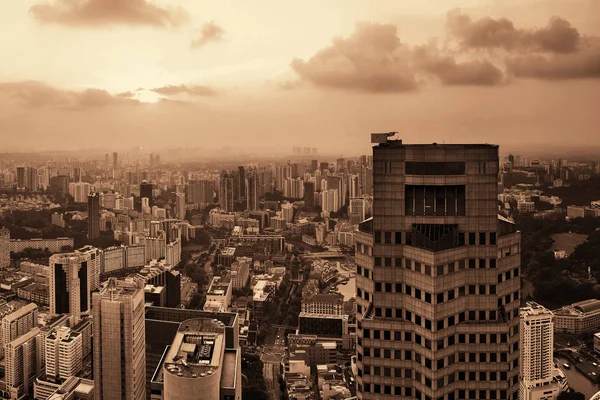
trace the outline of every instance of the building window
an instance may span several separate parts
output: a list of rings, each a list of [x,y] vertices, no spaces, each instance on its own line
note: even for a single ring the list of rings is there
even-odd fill
[[[469,235],[469,245],[474,245],[476,244],[475,239],[476,241],[476,234],[474,232],[470,232]]]
[[[479,235],[479,244],[482,245],[486,245],[486,233],[484,232],[480,232]]]
[[[391,244],[392,232],[385,231],[384,234],[385,244]]]
[[[445,186],[432,186],[410,185],[405,185],[405,215],[432,216],[460,216],[465,215],[465,185]]]

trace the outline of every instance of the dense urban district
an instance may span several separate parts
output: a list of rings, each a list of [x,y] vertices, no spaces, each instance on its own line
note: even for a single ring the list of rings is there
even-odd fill
[[[599,399],[600,371],[600,165],[597,159],[546,159],[532,155],[502,154],[502,148],[491,145],[404,144],[390,134],[373,134],[373,151],[357,157],[323,156],[313,147],[294,147],[288,157],[242,162],[231,156],[219,163],[187,162],[138,148],[107,152],[9,154],[0,156],[0,396],[13,399],[362,399]]]

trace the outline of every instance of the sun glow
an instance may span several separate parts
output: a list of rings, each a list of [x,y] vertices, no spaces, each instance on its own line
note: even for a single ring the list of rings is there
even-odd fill
[[[149,90],[142,90],[144,89],[136,91],[134,98],[141,102],[146,103],[155,103],[159,102],[162,97],[163,99],[163,96]]]

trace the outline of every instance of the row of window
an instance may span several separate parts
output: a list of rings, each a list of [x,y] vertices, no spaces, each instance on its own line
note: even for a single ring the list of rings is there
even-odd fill
[[[437,379],[436,389],[440,389],[455,382],[457,380],[460,382],[486,382],[507,381],[509,374],[505,371],[458,371]],[[396,378],[412,379],[423,384],[427,387],[432,388],[432,379],[427,376],[420,373],[409,368],[399,368],[381,367],[377,366],[371,367],[364,365],[364,371],[358,368],[358,376],[362,377],[371,375],[377,377],[393,377],[392,372]],[[516,358],[514,361],[518,361]]]
[[[458,334],[450,335],[444,338],[437,340],[436,346],[436,350],[440,350],[455,345],[458,341],[458,344],[506,344],[509,336],[505,333],[482,333],[480,334]],[[395,331],[371,329],[363,329],[364,338],[389,341],[393,339],[395,341],[413,342],[431,350],[431,341],[416,333],[405,331],[403,336],[401,331]],[[358,337],[359,345],[363,341]]]
[[[433,400],[430,396],[425,395],[418,390],[407,386],[394,386],[392,391],[392,386],[388,385],[370,384],[365,382],[364,387],[359,383],[358,388],[360,392],[371,393],[400,396],[404,399],[427,400]],[[450,393],[445,397],[440,397],[435,400],[478,399],[504,400],[508,399],[506,390],[457,390],[457,391]],[[518,400],[518,393],[514,393],[512,397],[513,400]]]
[[[503,283],[501,282],[507,281],[511,279],[511,271],[507,271],[503,274],[498,274],[498,283]],[[519,275],[519,268],[514,268],[512,271],[512,278],[517,278]]]
[[[404,268],[430,276],[434,276],[433,273],[434,270],[431,265],[424,264],[407,258],[400,258],[382,257],[376,256],[374,259],[374,267],[389,267]],[[447,267],[447,274],[457,271],[464,270],[466,267],[466,261],[468,260],[468,268],[473,269],[479,268],[481,269],[497,267],[497,258],[492,258],[488,259],[484,258],[476,259],[465,259],[460,260],[455,263],[449,263]],[[440,265],[435,268],[436,276],[440,276],[445,275],[445,265]],[[357,265],[357,273],[361,274],[361,267]],[[368,278],[368,273],[364,276]]]
[[[446,301],[450,301],[463,296],[467,295],[467,288],[469,295],[477,295],[496,294],[496,285],[467,285],[452,289],[445,292],[440,292],[435,295],[435,304],[441,304]],[[393,284],[389,282],[375,282],[374,287],[374,292],[391,293],[402,293],[427,303],[432,304],[433,298],[431,293],[411,286],[406,284],[398,283]],[[357,296],[361,296],[361,289],[357,288]]]
[[[497,232],[469,232],[466,237],[464,232],[459,232],[458,235],[459,245],[497,245]],[[413,232],[404,232],[378,231],[374,231],[374,240],[375,244],[393,244],[412,245],[413,242],[412,237]],[[359,244],[358,251],[364,254],[364,251]]]
[[[410,311],[397,308],[396,309],[375,307],[375,317],[380,318],[388,318],[403,319],[422,327],[430,331],[440,331],[466,321],[497,321],[498,315],[496,310],[463,311],[456,315],[453,315],[446,318],[435,321],[435,328],[432,321],[417,314]],[[362,314],[362,307],[357,304],[357,312]],[[507,294],[507,299],[511,296]],[[518,317],[518,308],[516,313]]]

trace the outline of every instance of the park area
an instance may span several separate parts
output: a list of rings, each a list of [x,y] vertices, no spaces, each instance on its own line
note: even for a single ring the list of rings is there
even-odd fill
[[[579,245],[584,242],[588,239],[588,235],[569,232],[567,233],[559,233],[551,235],[551,239],[553,240],[552,249],[554,251],[565,251],[568,257],[575,249]]]

